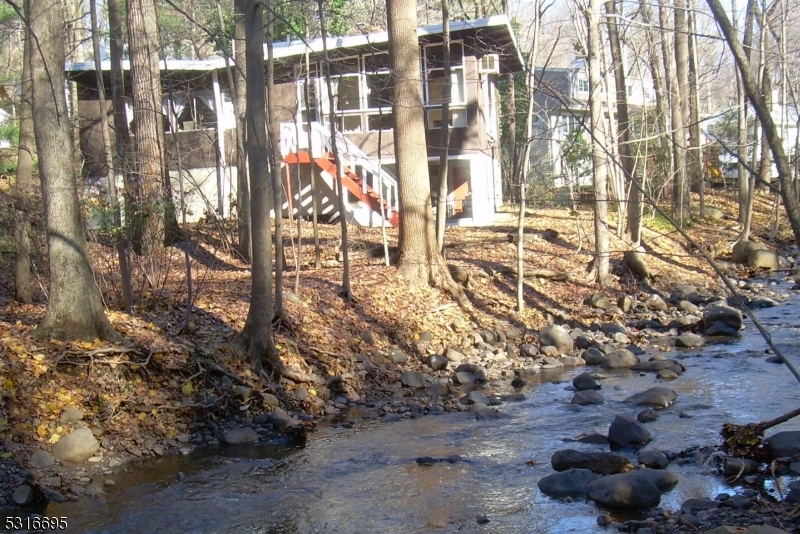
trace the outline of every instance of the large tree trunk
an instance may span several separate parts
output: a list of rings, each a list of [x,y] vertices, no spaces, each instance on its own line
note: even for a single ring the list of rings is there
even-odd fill
[[[618,123],[617,132],[618,149],[625,181],[629,188],[628,201],[628,234],[634,246],[638,246],[641,239],[641,192],[632,182],[634,166],[629,143],[630,139],[625,67],[622,54],[617,25],[615,4],[617,0],[607,0],[606,5],[606,12],[608,16],[609,40],[615,75],[617,116]]]
[[[282,213],[283,199],[280,166],[281,159],[279,126],[277,121],[275,108],[276,102],[274,79],[275,64],[273,48],[274,24],[275,17],[274,10],[274,0],[266,0],[268,13],[267,32],[266,36],[267,42],[267,90],[268,96],[267,121],[269,142],[268,146],[270,151],[269,163],[275,218],[275,252],[274,309],[276,316],[281,317],[283,313],[283,274],[285,266],[284,257],[282,224],[283,220]]]
[[[675,82],[672,86],[673,99],[671,108],[672,112],[673,144],[673,155],[675,166],[675,176],[673,192],[673,216],[680,226],[690,219],[689,208],[689,195],[687,175],[687,127],[689,114],[688,101],[688,47],[686,13],[686,0],[675,0],[674,7],[674,52],[676,60],[675,65]]]
[[[591,120],[594,197],[595,216],[594,220],[595,242],[594,273],[596,281],[602,285],[606,284],[609,271],[608,201],[608,167],[607,156],[604,149],[597,140],[605,138],[602,130],[603,114],[601,98],[601,86],[602,82],[600,48],[600,0],[591,0],[586,13],[586,18],[588,33],[587,42],[590,92],[589,101]]]
[[[769,109],[751,72],[749,62],[745,56],[744,50],[721,5],[719,0],[706,0],[734,56],[746,93],[758,117],[778,170],[778,176],[782,198],[796,242],[800,242],[800,212],[796,184],[792,181],[791,166],[784,150],[783,143],[778,133]]]
[[[246,34],[246,80],[247,98],[246,102],[247,124],[246,142],[251,190],[252,247],[251,278],[251,293],[250,304],[241,340],[248,352],[251,366],[257,372],[267,371],[272,376],[280,375],[283,368],[274,342],[272,329],[273,307],[273,263],[270,213],[273,208],[268,160],[268,148],[263,45],[263,24],[264,3],[259,0],[246,0],[245,8]]]
[[[19,110],[19,120],[20,120],[15,192],[17,207],[15,221],[15,298],[18,302],[31,303],[33,298],[31,279],[29,228],[28,218],[31,207],[31,200],[33,185],[32,173],[34,160],[34,126],[32,118],[31,101],[31,39],[29,30],[25,27],[24,34],[23,67],[21,85],[21,98]]]
[[[133,124],[134,141],[132,166],[134,187],[134,206],[132,243],[135,251],[149,259],[158,247],[175,243],[180,236],[168,173],[166,168],[161,79],[159,65],[158,24],[154,0],[128,0],[127,11],[128,42],[131,68],[134,119]]]
[[[738,116],[737,114],[737,179],[739,208],[738,213],[738,221],[744,230],[748,215],[748,204],[750,176],[744,164],[747,160],[748,145],[747,122],[748,109],[746,103],[746,96],[740,73],[736,70]],[[748,0],[745,19],[745,27],[743,39],[743,44],[748,63],[751,58],[752,43],[754,20],[754,12],[755,0]],[[733,0],[733,10],[735,14],[735,0]]]
[[[401,222],[399,240],[400,256],[398,266],[399,274],[409,281],[412,287],[428,285],[442,287],[463,302],[463,292],[456,286],[436,245],[431,202],[431,191],[426,158],[420,156],[427,154],[425,134],[416,9],[414,0],[387,0],[387,11],[390,59],[394,83],[395,153],[399,186],[400,218]]]
[[[444,254],[444,243],[446,224],[450,141],[449,136],[450,132],[449,115],[452,85],[451,72],[449,15],[448,0],[441,0],[442,17],[443,61],[445,82],[443,92],[443,101],[441,105],[442,118],[441,135],[441,152],[439,162],[439,177],[438,198],[436,220],[436,229],[437,247]]]
[[[112,327],[105,316],[100,293],[95,283],[89,261],[72,163],[73,150],[66,99],[63,90],[65,80],[63,67],[65,62],[63,11],[47,3],[35,1],[27,3],[31,34],[36,36],[37,52],[31,54],[32,92],[32,109],[47,228],[48,253],[50,270],[50,290],[46,314],[33,333],[38,339],[85,340],[99,339],[118,341],[122,339]]]
[[[90,13],[92,37],[92,43],[98,94],[98,104],[102,112],[101,127],[103,142],[103,154],[106,161],[108,190],[115,230],[114,237],[119,263],[123,303],[124,309],[129,313],[133,308],[133,293],[131,272],[126,239],[121,229],[121,217],[119,199],[117,188],[113,149],[112,151],[110,129],[100,55],[100,46],[96,2],[90,0]]]
[[[246,6],[244,0],[234,0],[234,36],[233,40],[234,58],[233,76],[234,80],[237,150],[237,212],[238,252],[248,262],[251,258],[251,240],[250,189],[247,166],[247,157],[245,149],[246,133],[246,92],[244,71],[245,67],[245,23],[244,14]]]
[[[699,70],[697,51],[696,9],[695,0],[690,0],[690,6],[688,11],[689,23],[689,86],[690,122],[689,126],[691,151],[692,173],[697,183],[697,190],[699,197],[699,217],[705,217],[705,175],[700,134]]]

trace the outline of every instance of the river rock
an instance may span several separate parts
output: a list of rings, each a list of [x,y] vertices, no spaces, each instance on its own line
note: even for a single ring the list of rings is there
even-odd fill
[[[772,435],[765,440],[770,449],[770,454],[773,459],[794,456],[800,454],[800,431],[783,431]]]
[[[462,385],[475,383],[475,377],[472,373],[464,371],[459,372],[455,372],[451,378],[453,382],[458,385]]]
[[[562,366],[567,367],[572,367],[585,366],[586,362],[580,357],[566,355],[568,356],[562,356],[559,360]]]
[[[757,243],[753,241],[747,240],[742,241],[740,240],[733,245],[731,255],[731,262],[738,264],[747,264],[756,251],[761,250],[765,250],[766,248],[763,244]]]
[[[648,408],[638,413],[637,420],[642,423],[647,423],[655,421],[660,418],[660,414],[651,408]]]
[[[596,291],[591,295],[589,299],[589,303],[593,308],[608,309],[614,305],[610,299],[606,296],[601,293]]]
[[[723,466],[723,474],[727,477],[732,477],[736,480],[748,475],[754,474],[758,471],[759,465],[758,463],[750,459],[729,457],[724,459]]]
[[[606,369],[613,369],[628,368],[639,363],[639,358],[637,356],[627,349],[618,349],[607,353],[602,362],[602,367]]]
[[[677,308],[681,311],[692,314],[697,314],[699,311],[698,306],[692,303],[687,300],[682,300],[678,302]]]
[[[50,452],[42,450],[36,450],[31,456],[29,460],[31,465],[37,468],[44,468],[49,467],[55,464],[55,460],[53,456]]]
[[[677,484],[679,480],[678,476],[673,472],[667,469],[659,469],[643,468],[630,472],[633,474],[647,479],[655,484],[662,492],[668,490]]]
[[[586,372],[580,374],[573,379],[572,383],[576,390],[596,390],[601,388],[601,386],[590,373]]]
[[[573,468],[582,469],[588,469],[596,474],[603,475],[614,474],[624,472],[632,467],[630,463],[626,457],[617,454],[604,452],[584,452],[569,449],[556,452],[551,458],[551,465],[557,472],[566,471]]]
[[[587,488],[587,493],[590,498],[600,505],[616,509],[635,510],[649,508],[659,505],[661,493],[658,487],[646,477],[638,476],[635,472],[610,475],[601,478],[590,483]]]
[[[639,250],[628,250],[623,255],[622,266],[623,272],[631,272],[637,280],[647,280],[650,276],[650,272],[647,264],[645,260],[645,253]]]
[[[439,396],[446,395],[449,391],[447,385],[439,382],[434,382],[427,386],[425,390],[425,394],[431,396]]]
[[[84,427],[75,430],[60,439],[52,448],[53,456],[57,461],[78,463],[89,459],[98,450],[100,445],[89,428]]]
[[[223,436],[222,441],[229,445],[234,445],[257,442],[261,437],[250,427],[238,427],[226,432]]]
[[[389,361],[395,364],[399,364],[404,363],[408,360],[408,356],[401,350],[396,348],[389,351],[388,355],[386,356]]]
[[[601,365],[605,357],[605,354],[597,348],[592,347],[584,350],[580,357],[585,361],[587,365]]]
[[[601,394],[593,390],[582,390],[576,392],[570,403],[582,406],[591,405],[602,404],[606,401]]]
[[[761,309],[774,307],[780,304],[774,299],[767,297],[756,297],[749,300],[748,305],[752,308],[757,309]]]
[[[422,373],[414,371],[405,371],[400,376],[400,382],[404,385],[408,387],[415,388],[421,388],[425,387],[425,377]]]
[[[697,348],[703,346],[705,342],[704,341],[703,337],[696,334],[687,332],[677,337],[675,341],[675,346],[681,348]]]
[[[26,506],[32,504],[35,498],[35,492],[33,488],[29,485],[21,485],[16,488],[12,496],[14,503],[20,506]]]
[[[652,435],[644,426],[631,416],[621,414],[616,416],[609,429],[608,435],[609,443],[612,448],[623,448],[631,446],[640,446],[646,444],[652,440]]]
[[[639,406],[649,406],[658,409],[669,407],[677,398],[677,394],[673,390],[664,387],[656,386],[645,391],[630,396],[622,402]]]
[[[641,464],[653,469],[664,469],[669,465],[669,461],[663,452],[656,450],[646,450],[638,452],[637,461]]]
[[[651,294],[644,302],[648,309],[654,311],[667,311],[667,304],[660,295],[656,294]]]
[[[60,422],[63,424],[70,424],[75,423],[83,419],[84,415],[83,411],[73,406],[68,406],[62,413],[60,417]]]
[[[574,341],[567,331],[563,327],[556,325],[549,325],[542,329],[539,335],[540,341],[542,346],[551,345],[557,348],[560,354],[565,354],[570,352],[574,346]]]
[[[690,514],[698,510],[713,510],[719,508],[722,502],[713,499],[695,498],[690,498],[683,502],[680,509],[685,513]]]
[[[449,347],[445,353],[445,357],[448,361],[453,363],[457,365],[463,362],[464,357],[462,353]]]
[[[621,295],[617,301],[617,306],[621,309],[623,313],[628,313],[631,309],[633,305],[633,300],[630,296],[626,295]]]
[[[596,480],[598,476],[588,469],[577,469],[573,468],[563,472],[554,473],[541,478],[537,485],[542,492],[546,495],[557,498],[570,496],[575,497],[585,495],[589,484]]]
[[[488,406],[489,402],[490,402],[484,394],[479,391],[471,391],[459,399],[459,403],[466,405],[483,404],[481,405]]]
[[[283,410],[279,408],[276,408],[271,412],[270,421],[276,431],[281,432],[290,427],[296,426],[300,423]]]
[[[436,371],[444,370],[448,365],[449,361],[446,357],[435,354],[430,354],[425,360],[425,364],[433,370]]]
[[[733,331],[735,336],[743,326],[743,317],[740,310],[724,304],[716,304],[707,308],[703,315],[703,324],[707,335],[725,335],[724,332]],[[720,325],[717,329],[712,332],[711,328]]]
[[[669,369],[663,369],[657,372],[657,378],[661,380],[674,380],[678,378],[679,374],[668,368]]]
[[[747,263],[748,267],[760,270],[768,270],[772,271],[780,269],[780,258],[777,252],[769,250],[755,250],[749,257]]]
[[[670,360],[651,360],[646,362],[641,362],[635,365],[631,366],[631,370],[650,372],[657,372],[663,369],[667,369],[674,363]]]
[[[709,530],[703,531],[702,534],[788,534],[787,531],[767,525],[753,525],[748,527],[732,526],[722,526]]]

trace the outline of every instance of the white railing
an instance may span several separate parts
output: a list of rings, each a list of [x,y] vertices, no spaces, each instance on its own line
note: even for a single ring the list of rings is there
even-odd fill
[[[368,187],[377,193],[381,193],[386,207],[385,219],[390,220],[394,211],[399,210],[398,184],[396,178],[376,161],[371,159],[354,143],[338,130],[336,136],[337,151],[343,165],[360,176],[362,184],[362,193],[367,194]],[[309,137],[308,133],[300,129],[293,123],[280,123],[280,130],[281,137],[280,141],[281,153],[284,157],[299,150],[308,150],[313,158],[320,157],[328,153],[333,153],[330,127],[312,121],[310,138],[311,146],[309,150]]]

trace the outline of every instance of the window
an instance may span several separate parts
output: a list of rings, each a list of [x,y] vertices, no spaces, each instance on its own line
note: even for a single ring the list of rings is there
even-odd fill
[[[578,81],[578,91],[582,93],[588,93],[590,89],[589,86],[589,82],[587,79],[579,78]]]
[[[424,76],[426,105],[442,104],[444,98],[445,82],[443,64],[443,48],[441,44],[425,46],[423,54],[424,64]],[[450,96],[452,104],[464,104],[466,100],[463,60],[463,43],[454,41],[451,45],[451,92]]]
[[[627,96],[633,96],[633,87],[631,86],[627,86]]]
[[[442,109],[437,107],[435,108],[431,108],[427,110],[428,124],[428,129],[437,129],[442,127]],[[466,114],[466,110],[462,109],[460,110],[450,110],[449,117],[450,115],[449,126],[454,128],[467,126]]]
[[[384,130],[393,128],[393,120],[391,109],[393,97],[388,53],[382,52],[338,60],[331,63],[331,79],[336,115],[335,121],[340,130],[347,133]],[[327,108],[327,95],[324,80],[320,78],[318,82],[323,90],[319,97],[323,106],[323,115]]]

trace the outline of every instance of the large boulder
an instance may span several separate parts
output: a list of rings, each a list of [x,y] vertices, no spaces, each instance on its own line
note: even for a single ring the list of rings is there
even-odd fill
[[[640,406],[647,406],[660,409],[669,407],[676,399],[677,395],[673,389],[657,386],[649,389],[643,392],[637,393],[626,398],[623,402]]]
[[[90,459],[98,449],[100,445],[89,428],[84,427],[75,430],[60,439],[52,448],[52,455],[57,461],[78,463]]]
[[[553,473],[542,478],[537,484],[540,490],[546,495],[553,497],[581,496],[587,494],[587,487],[599,477],[588,469],[577,469],[573,468],[563,472]]]
[[[647,450],[638,452],[637,462],[649,468],[656,469],[664,469],[669,465],[669,461],[664,453],[658,450]]]
[[[769,250],[755,250],[749,257],[747,263],[748,267],[760,270],[770,270],[772,271],[780,269],[780,256],[776,252]]]
[[[557,325],[549,325],[542,329],[539,335],[541,346],[555,346],[560,354],[565,354],[571,352],[574,345],[574,341],[566,329]]]
[[[702,336],[689,332],[687,332],[677,337],[675,341],[675,346],[679,348],[697,348],[703,346],[705,342]]]
[[[639,357],[633,354],[629,349],[617,349],[605,355],[602,362],[602,367],[606,369],[620,369],[629,368],[639,363]]]
[[[771,457],[774,459],[794,456],[800,454],[800,431],[783,431],[772,435],[766,439],[766,443],[769,445]]]
[[[720,303],[709,307],[704,311],[703,318],[703,325],[707,335],[719,335],[727,331],[731,331],[736,333],[743,328],[743,317],[741,311],[725,304]]]
[[[679,482],[677,475],[673,472],[667,469],[661,469],[643,468],[632,471],[632,474],[645,478],[652,482],[658,487],[660,491],[667,491]]]
[[[616,416],[609,429],[608,435],[609,443],[612,449],[616,449],[634,446],[641,446],[646,444],[652,440],[652,436],[648,430],[639,422],[631,416],[621,414]]]
[[[645,280],[650,278],[650,273],[649,268],[645,260],[645,253],[637,250],[628,250],[623,255],[622,268],[624,272],[630,272],[637,280]]]
[[[657,372],[666,369],[670,368],[675,362],[671,360],[651,360],[646,362],[642,362],[632,366],[631,370],[650,372]]]
[[[747,240],[739,241],[732,246],[731,261],[738,264],[748,264],[750,257],[753,256],[756,251],[760,250],[764,250],[767,248],[762,244]]]
[[[632,466],[626,457],[618,454],[603,452],[583,452],[569,449],[558,451],[551,457],[551,465],[557,471],[565,471],[573,468],[582,469],[588,469],[597,474],[601,475],[616,474],[629,470]]]
[[[590,483],[587,487],[587,493],[590,498],[600,505],[616,509],[635,510],[650,508],[659,505],[661,492],[657,486],[646,477],[640,476],[634,472],[606,476]]]

